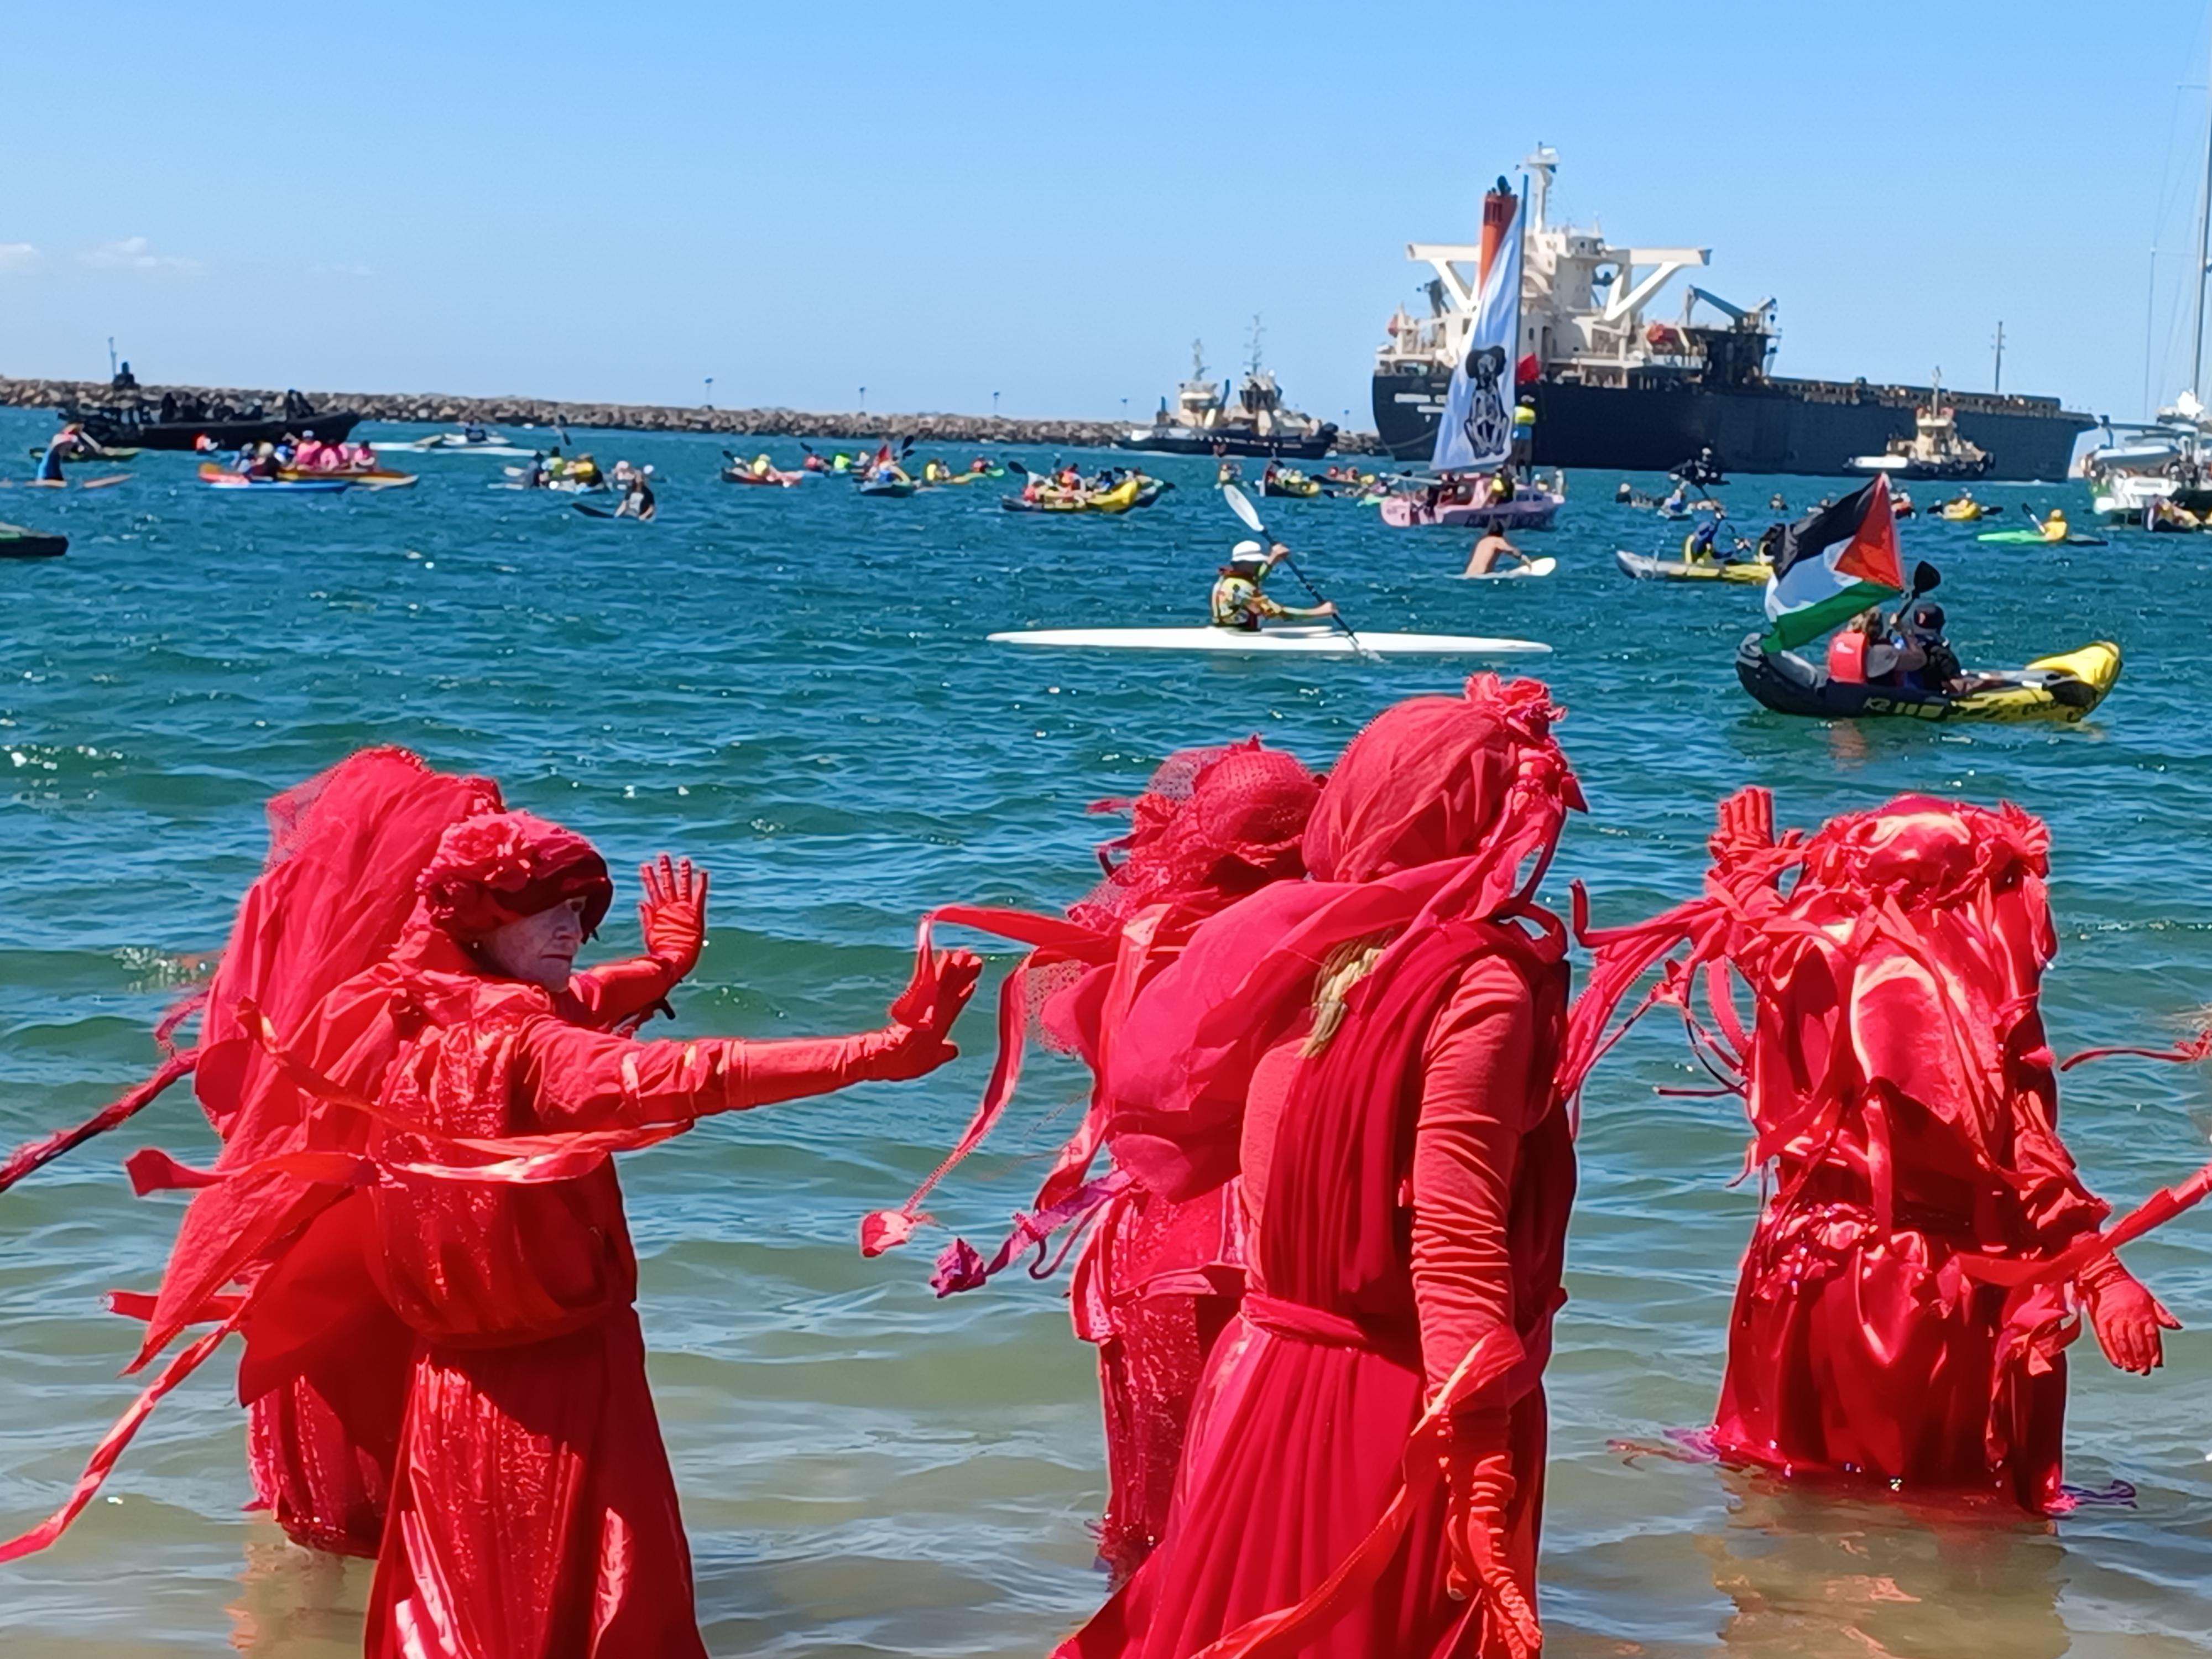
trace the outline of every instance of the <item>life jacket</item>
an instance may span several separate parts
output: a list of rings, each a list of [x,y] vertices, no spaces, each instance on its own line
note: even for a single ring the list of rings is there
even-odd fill
[[[1844,629],[1832,635],[1827,648],[1827,671],[1832,683],[1847,684],[1863,684],[1867,683],[1865,659],[1867,636],[1855,629]]]

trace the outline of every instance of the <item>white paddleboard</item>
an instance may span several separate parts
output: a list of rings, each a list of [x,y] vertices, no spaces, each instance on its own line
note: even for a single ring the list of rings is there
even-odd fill
[[[1555,557],[1547,556],[1535,559],[1528,564],[1470,574],[1462,572],[1462,579],[1490,580],[1545,577],[1553,574],[1559,562]]]
[[[1298,624],[1264,629],[1255,632],[1211,627],[1064,629],[1003,632],[989,635],[990,642],[1043,647],[1209,652],[1245,654],[1295,653],[1337,656],[1378,655],[1492,656],[1550,653],[1549,645],[1522,640],[1446,635],[1359,631],[1357,646],[1341,631],[1325,625]]]

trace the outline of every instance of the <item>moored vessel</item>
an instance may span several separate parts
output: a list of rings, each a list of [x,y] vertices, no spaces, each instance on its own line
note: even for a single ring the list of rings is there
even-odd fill
[[[1312,459],[1328,455],[1339,428],[1287,407],[1273,376],[1259,361],[1256,340],[1250,361],[1232,401],[1228,380],[1217,384],[1208,377],[1201,343],[1194,343],[1193,377],[1180,384],[1172,410],[1164,398],[1152,426],[1133,428],[1115,441],[1117,447],[1172,453],[1283,457]]]
[[[1538,465],[1665,471],[1707,449],[1728,472],[1844,474],[1854,460],[1914,436],[1916,412],[1933,401],[1930,388],[1781,378],[1770,374],[1778,337],[1775,301],[1741,307],[1696,285],[1686,288],[1681,314],[1672,322],[1649,319],[1649,306],[1677,275],[1709,264],[1708,248],[1613,246],[1601,234],[1547,221],[1548,193],[1559,163],[1555,151],[1540,148],[1528,160],[1517,394],[1534,404],[1533,459]],[[1431,266],[1427,316],[1397,312],[1376,356],[1372,406],[1382,447],[1401,460],[1429,458],[1455,361],[1465,350],[1480,288],[1480,247],[1472,244],[1410,244],[1408,259]],[[1959,435],[1986,453],[1990,479],[2057,479],[2065,477],[2075,438],[2094,422],[2047,397],[1947,392]]]
[[[235,450],[246,446],[310,435],[325,443],[343,442],[362,417],[357,410],[319,410],[296,391],[286,391],[278,410],[272,415],[258,400],[242,408],[191,392],[166,391],[155,401],[134,383],[119,375],[112,389],[112,402],[95,406],[65,404],[57,410],[63,419],[77,422],[101,446],[171,451]]]
[[[1914,411],[1914,431],[1909,438],[1893,439],[1881,454],[1856,457],[1851,463],[1853,471],[1885,472],[1896,478],[1917,480],[1955,480],[1980,478],[1988,475],[1991,459],[1986,452],[1958,433],[1955,410],[1944,403],[1939,369],[1934,377],[1929,404]]]

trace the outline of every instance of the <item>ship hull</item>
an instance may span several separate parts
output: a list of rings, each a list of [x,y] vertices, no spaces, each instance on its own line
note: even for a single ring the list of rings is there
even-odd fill
[[[1333,445],[1338,428],[1331,423],[1304,437],[1262,436],[1251,428],[1232,428],[1206,431],[1182,428],[1134,429],[1115,440],[1115,447],[1145,453],[1192,455],[1214,455],[1316,459],[1326,457]]]
[[[1915,389],[1774,380],[1747,387],[1712,388],[1693,384],[1624,389],[1543,380],[1519,389],[1534,398],[1537,413],[1533,459],[1537,465],[1664,472],[1710,447],[1718,466],[1731,473],[1849,475],[1854,458],[1883,452],[1893,439],[1910,438],[1914,431]],[[1978,409],[1962,394],[1956,416],[1959,434],[1990,455],[1987,479],[2062,481],[2067,475],[2075,439],[2094,422],[2047,399],[1990,398]],[[1381,443],[1397,459],[1425,461],[1431,456],[1449,371],[1426,368],[1376,373],[1373,385],[1374,410]]]

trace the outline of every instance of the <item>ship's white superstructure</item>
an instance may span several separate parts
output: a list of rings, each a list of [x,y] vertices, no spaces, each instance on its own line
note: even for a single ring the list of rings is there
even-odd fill
[[[1759,337],[1759,369],[1772,349],[1774,302],[1770,299],[1747,311],[1694,287],[1688,289],[1678,323],[1647,323],[1648,307],[1678,274],[1709,264],[1709,248],[1613,246],[1598,231],[1550,223],[1547,201],[1559,160],[1554,149],[1540,146],[1522,163],[1529,180],[1521,232],[1524,238],[1519,356],[1536,358],[1543,377],[1625,387],[1632,378],[1703,372],[1709,365],[1711,331],[1691,325],[1693,306],[1702,299],[1729,318],[1729,333]],[[1448,367],[1465,350],[1478,300],[1481,249],[1477,244],[1416,243],[1407,246],[1408,259],[1431,266],[1431,315],[1417,319],[1401,307],[1388,324],[1389,337],[1378,352],[1379,372],[1431,364]]]

